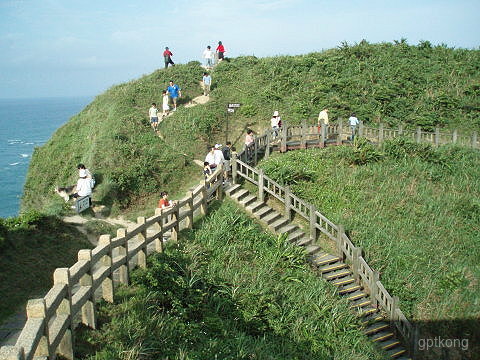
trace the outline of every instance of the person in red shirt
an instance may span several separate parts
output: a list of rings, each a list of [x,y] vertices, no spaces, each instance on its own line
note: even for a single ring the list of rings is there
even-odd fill
[[[225,49],[222,43],[222,41],[219,41],[217,46],[216,51],[218,55],[218,58],[219,62],[223,60],[224,59],[224,55]]]
[[[166,47],[164,52],[163,53],[165,64],[165,68],[167,68],[170,63],[173,67],[175,65],[172,59],[171,60],[171,56],[173,56],[173,54],[169,49],[169,47]]]
[[[161,195],[161,199],[159,200],[158,205],[157,207],[161,209],[165,209],[173,207],[176,204],[172,201],[169,201],[168,198],[168,192],[164,191],[159,195]]]

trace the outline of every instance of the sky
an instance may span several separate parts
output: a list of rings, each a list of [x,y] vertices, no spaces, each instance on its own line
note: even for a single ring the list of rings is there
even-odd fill
[[[172,1],[128,0],[0,0],[0,98],[19,98],[85,96],[97,95],[114,85],[134,79],[164,66],[162,52],[167,45],[174,54],[173,59],[176,63],[186,63],[193,60],[202,61],[202,52],[208,44],[214,49],[220,39],[225,46],[227,56],[254,55],[258,57],[305,54],[337,47],[343,42],[354,44],[364,39],[371,43],[391,42],[405,38],[408,44],[415,45],[425,39],[436,45],[443,44],[456,48],[480,49],[480,0],[382,0],[178,0]]]

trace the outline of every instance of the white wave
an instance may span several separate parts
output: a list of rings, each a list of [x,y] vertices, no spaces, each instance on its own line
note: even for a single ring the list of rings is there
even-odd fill
[[[10,166],[14,166],[20,164],[20,162],[17,162],[9,164]]]
[[[8,141],[9,144],[20,144],[24,142],[22,140],[10,139]]]
[[[34,143],[32,142],[27,142],[23,144],[31,145],[34,145]]]
[[[29,157],[29,154],[20,154],[21,157],[25,158]]]

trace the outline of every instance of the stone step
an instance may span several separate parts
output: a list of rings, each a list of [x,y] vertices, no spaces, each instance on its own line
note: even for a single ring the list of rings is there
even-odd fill
[[[344,277],[337,279],[334,281],[332,281],[332,284],[336,286],[343,286],[354,283],[355,281],[355,279],[349,276],[348,277]]]
[[[361,290],[362,288],[360,285],[356,284],[348,284],[348,285],[341,288],[338,291],[339,294],[342,295],[354,292],[358,290]]]
[[[348,299],[346,300],[353,301],[358,300],[363,298],[368,297],[368,294],[362,291],[357,291],[344,296]]]
[[[258,209],[252,214],[256,217],[260,219],[268,214],[273,211],[271,208],[266,205],[264,205]]]
[[[310,244],[311,243],[311,239],[307,236],[304,233],[303,237],[296,241],[295,244],[298,246],[306,246]]]
[[[391,331],[384,331],[380,332],[371,337],[371,340],[374,342],[380,343],[393,337],[394,335],[395,334]]]
[[[348,269],[342,269],[340,270],[324,274],[323,275],[324,278],[328,280],[331,280],[347,276],[349,276],[353,273]]]
[[[289,220],[285,218],[282,217],[282,218],[277,219],[271,223],[269,224],[269,228],[273,230],[275,232],[277,232],[278,229],[288,224],[289,222]]]
[[[310,244],[305,247],[306,252],[310,255],[312,255],[316,253],[320,250],[320,247],[318,245]]]
[[[232,184],[230,185],[224,189],[226,194],[229,196],[230,196],[234,193],[239,189],[241,188],[241,185],[239,184]]]
[[[357,314],[359,317],[366,318],[374,315],[379,313],[379,310],[376,308],[372,306],[368,306],[361,308],[357,308]]]
[[[395,339],[390,339],[381,343],[381,345],[382,349],[387,350],[394,348],[402,344],[401,343],[399,340]]]
[[[231,195],[231,198],[237,201],[240,201],[241,198],[248,195],[249,193],[249,191],[244,189],[240,189]]]
[[[340,262],[335,263],[331,264],[330,264],[320,267],[319,270],[322,274],[327,273],[338,270],[343,269],[348,267],[348,265],[344,263]]]
[[[283,226],[278,229],[277,228],[277,233],[284,234],[290,234],[294,232],[294,231],[298,229],[298,226],[290,223]]]
[[[250,194],[242,198],[239,202],[245,207],[252,203],[256,201],[256,196]]]
[[[351,302],[350,308],[362,308],[368,306],[372,304],[371,300],[367,298],[360,298],[360,299],[352,301]]]
[[[256,210],[261,208],[264,204],[265,203],[260,201],[256,200],[258,201],[253,202],[247,206],[245,208],[246,211],[250,213],[254,213]]]
[[[361,323],[362,325],[366,325],[374,323],[379,321],[384,320],[384,316],[379,312],[375,312],[369,315],[363,316]]]
[[[265,216],[260,219],[266,223],[267,223],[267,225],[272,223],[281,217],[281,214],[275,211],[272,211]]]
[[[378,322],[373,324],[369,326],[364,330],[364,334],[368,335],[372,335],[381,331],[383,331],[389,328],[390,327],[389,323],[383,322],[384,321],[380,321]]]
[[[314,264],[320,267],[331,263],[336,263],[334,262],[340,261],[340,258],[337,256],[332,255],[324,252],[322,256],[318,256],[313,260]]]
[[[299,229],[298,229],[289,234],[289,235],[287,238],[288,241],[291,242],[295,242],[301,238],[306,234]]]
[[[406,349],[402,347],[397,347],[387,351],[387,353],[389,357],[394,359],[406,354]]]

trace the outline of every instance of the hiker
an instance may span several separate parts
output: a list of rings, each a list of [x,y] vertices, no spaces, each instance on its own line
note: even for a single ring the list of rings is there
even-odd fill
[[[73,191],[72,197],[75,199],[81,198],[79,197],[91,196],[92,192],[91,183],[90,179],[87,178],[87,173],[85,169],[80,169],[79,172],[79,178],[75,187]],[[73,206],[70,208],[74,209],[77,207]],[[91,197],[90,199],[90,206],[91,204]]]
[[[209,166],[211,170],[215,170],[217,166],[217,165],[215,162],[215,148],[213,145],[209,147],[209,151],[206,156],[204,162],[208,162]]]
[[[168,116],[170,108],[168,102],[169,104],[169,97],[166,90],[163,90],[162,93],[162,120],[167,116]]]
[[[152,103],[152,104],[149,110],[149,115],[150,123],[154,132],[157,132],[158,124],[158,110],[156,106],[156,103]]]
[[[220,62],[225,59],[224,58],[225,49],[223,43],[222,45],[222,41],[219,41],[217,46],[216,51],[218,57],[218,61]]]
[[[90,181],[90,185],[93,190],[94,187],[96,182],[94,177],[90,171],[86,168],[84,164],[81,163],[77,165],[77,169],[79,170],[79,175],[80,177],[80,172],[82,169],[85,170],[86,176],[89,181]]]
[[[203,166],[203,171],[204,179],[207,180],[208,178],[213,172],[208,161],[204,161]],[[207,190],[210,186],[211,185],[207,185]]]
[[[163,53],[165,65],[165,68],[167,68],[170,63],[172,65],[170,66],[174,66],[175,65],[172,59],[170,58],[174,55],[173,54],[169,49],[169,47],[165,47],[165,51]]]
[[[228,178],[228,173],[230,170],[230,163],[231,157],[232,145],[230,141],[227,141],[225,146],[222,148],[222,152],[224,160],[223,165],[224,163],[224,181],[226,182]]]
[[[169,85],[166,91],[172,100],[173,106],[173,110],[171,111],[176,111],[177,109],[177,98],[180,97],[181,97],[181,90],[178,85],[174,84],[174,80],[170,80]]]
[[[164,191],[160,193],[161,199],[159,200],[157,208],[164,209],[172,208],[172,207],[176,205],[176,202],[168,200],[168,192]]]
[[[275,139],[278,135],[279,125],[280,119],[279,112],[275,110],[271,119],[271,127],[273,131],[273,139]]]
[[[349,118],[349,122],[351,130],[351,141],[354,141],[355,134],[356,132],[356,128],[359,124],[359,121],[355,113],[352,113],[350,117]]]
[[[211,82],[212,80],[210,75],[206,72],[203,73],[202,83],[204,92],[204,96],[209,96],[210,92]]]
[[[254,141],[253,130],[249,129],[248,128],[246,133],[245,140],[245,148],[247,159],[248,162],[252,160],[254,148]]]
[[[206,61],[206,67],[207,69],[211,69],[213,67],[213,63],[214,55],[213,51],[211,50],[211,46],[207,46],[203,53],[203,57]]]
[[[221,164],[223,165],[225,159],[222,151],[222,144],[215,144],[214,149],[215,164],[218,166]]]

